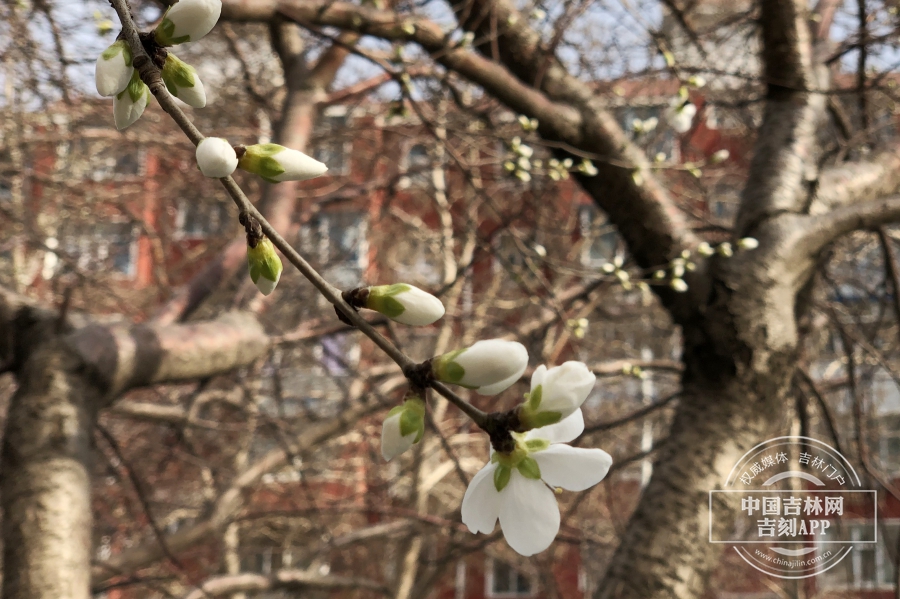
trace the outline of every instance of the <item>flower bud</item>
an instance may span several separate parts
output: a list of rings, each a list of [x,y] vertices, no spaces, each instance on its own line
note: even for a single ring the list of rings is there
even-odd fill
[[[221,14],[222,4],[221,0],[180,0],[169,8],[164,15],[162,21],[155,31],[155,39],[161,46],[170,46],[187,42],[195,42],[207,35],[215,25]]]
[[[543,364],[535,370],[531,380],[531,391],[519,410],[520,421],[527,430],[554,424],[574,413],[582,404],[593,389],[597,378],[582,362],[570,361],[548,370]]]
[[[725,149],[721,149],[712,154],[710,158],[710,162],[714,164],[721,163],[727,160],[730,156],[729,150]]]
[[[705,257],[709,257],[715,253],[715,251],[708,242],[703,241],[699,244],[697,248],[698,254]]]
[[[756,249],[759,245],[758,239],[751,237],[746,237],[738,240],[738,248],[746,250],[751,250]]]
[[[670,281],[669,285],[675,292],[681,293],[688,291],[688,285],[683,279],[679,278],[675,278]]]
[[[733,249],[731,243],[727,242],[724,242],[717,247],[718,253],[722,256],[727,258],[733,256]]]
[[[170,94],[195,108],[203,108],[206,104],[206,97],[203,85],[193,67],[182,61],[170,52],[166,57],[166,61],[161,73],[162,78]]]
[[[444,315],[445,311],[444,306],[438,298],[416,287],[406,284],[394,284],[369,287],[365,305],[366,308],[377,311],[399,323],[414,326],[425,326],[434,323]]]
[[[424,434],[424,426],[425,404],[423,400],[417,397],[407,398],[403,404],[392,409],[389,413],[383,424],[381,443],[382,456],[387,461],[403,453],[420,441]]]
[[[269,143],[247,146],[237,165],[242,169],[260,176],[270,183],[276,183],[284,181],[299,181],[311,179],[320,176],[328,170],[326,165],[301,152],[275,144]]]
[[[134,71],[132,64],[132,54],[130,48],[124,40],[118,40],[106,49],[98,58],[95,69],[95,81],[97,90],[100,95],[106,97],[115,96],[125,90],[132,78]]]
[[[199,167],[204,176],[212,178],[223,178],[231,175],[237,166],[238,160],[234,149],[227,140],[220,138],[206,138],[201,140],[196,149],[196,159]]]
[[[494,395],[508,388],[520,378],[528,363],[528,354],[524,346],[517,342],[496,339],[479,341],[468,348],[455,351],[433,358],[433,371],[437,380],[473,389],[481,395]]]
[[[134,71],[126,88],[115,96],[113,102],[115,124],[118,130],[123,130],[140,118],[149,102],[150,96],[149,88],[143,83],[137,71]]]
[[[255,247],[248,247],[248,259],[250,275],[252,281],[263,295],[270,295],[278,283],[283,269],[282,263],[271,242],[268,238],[262,238]]]

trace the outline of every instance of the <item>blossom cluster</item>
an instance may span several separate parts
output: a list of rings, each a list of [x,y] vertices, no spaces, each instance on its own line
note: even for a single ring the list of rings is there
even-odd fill
[[[509,413],[517,424],[500,433],[501,444],[492,447],[490,460],[473,478],[463,499],[462,520],[472,533],[491,533],[498,520],[507,542],[518,553],[528,556],[546,550],[557,535],[561,518],[555,495],[563,490],[582,491],[600,482],[606,475],[613,460],[604,450],[576,448],[567,445],[583,432],[584,424],[581,406],[594,387],[597,378],[582,362],[570,361],[552,368],[542,365],[536,368],[531,378],[531,389],[522,403]],[[528,365],[527,349],[517,342],[492,338],[436,357],[430,361],[430,375],[435,380],[468,388],[482,395],[495,395],[509,388],[521,378]],[[414,393],[391,411],[384,422],[382,432],[382,454],[386,461],[400,455],[422,439],[424,432],[425,400]]]
[[[560,515],[555,495],[565,489],[581,492],[605,478],[613,459],[601,449],[581,449],[567,445],[584,431],[581,406],[594,387],[597,378],[583,363],[571,361],[555,367],[538,366],[531,376],[531,390],[514,410],[484,414],[457,398],[457,403],[490,435],[492,446],[489,462],[473,477],[462,502],[462,520],[472,533],[490,533],[498,520],[510,547],[523,555],[533,555],[549,547],[559,531]],[[456,385],[486,396],[498,395],[520,380],[529,364],[528,352],[521,343],[492,338],[437,356],[405,371],[411,385],[402,403],[389,411],[382,425],[381,451],[389,461],[419,443],[425,434],[426,388],[437,382]],[[195,69],[175,56],[168,47],[201,39],[213,29],[222,11],[222,0],[180,0],[167,9],[155,31],[138,35],[144,50],[157,67],[170,94],[196,109],[206,106],[206,93]],[[301,152],[275,144],[234,145],[223,138],[211,137],[198,141],[195,155],[199,169],[206,178],[227,178],[238,168],[259,176],[269,183],[307,180],[326,173],[326,165]],[[121,37],[98,58],[95,75],[98,93],[113,98],[115,123],[121,131],[139,119],[149,102],[150,90],[135,67],[132,47]],[[354,310],[370,309],[406,326],[429,326],[442,317],[446,310],[438,298],[410,284],[399,283],[346,290],[341,296]],[[267,296],[275,290],[283,270],[282,262],[260,222],[244,210],[238,219],[246,229],[249,275],[260,292]],[[572,158],[548,160],[546,173],[555,180],[567,178],[573,167],[584,176],[595,176],[599,171],[586,157],[576,169]],[[532,149],[516,136],[510,148],[517,157],[510,170],[523,181],[530,180]],[[522,116],[519,121],[524,131],[537,130],[538,121]]]
[[[176,57],[168,48],[175,45],[199,40],[208,34],[218,21],[222,7],[221,0],[181,0],[166,10],[159,25],[152,33],[140,35],[142,44],[161,71],[162,80],[171,94],[192,107],[203,108],[206,104],[205,90],[194,68]],[[105,97],[113,97],[114,117],[116,127],[120,130],[127,128],[141,117],[150,100],[150,91],[133,65],[134,56],[127,42],[120,38],[100,54],[95,67],[95,82],[98,93]]]

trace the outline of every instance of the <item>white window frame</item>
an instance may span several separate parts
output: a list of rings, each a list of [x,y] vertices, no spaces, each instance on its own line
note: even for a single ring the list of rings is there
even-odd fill
[[[893,581],[881,582],[885,577],[885,563],[890,557],[884,544],[886,535],[882,535],[882,528],[897,528],[897,534],[900,534],[900,518],[891,518],[889,519],[879,519],[877,523],[869,519],[842,519],[841,524],[845,526],[857,527],[874,524],[876,528],[875,559],[876,559],[875,576],[876,580],[872,582],[860,580],[862,575],[862,555],[858,552],[851,551],[843,560],[850,560],[854,581],[848,584],[828,584],[827,575],[818,577],[821,581],[821,589],[829,591],[891,590],[895,587]],[[854,540],[859,540],[859,535],[855,527],[849,531]],[[821,554],[823,546],[819,544],[817,554]]]
[[[597,216],[598,209],[588,204],[584,204],[578,207],[578,216],[580,233],[582,238],[581,259],[581,265],[585,267],[596,268],[612,261],[604,258],[591,258],[591,249],[594,243],[601,237],[610,233],[605,233],[597,237],[593,231],[592,211]],[[616,236],[616,244],[618,247],[618,233],[614,231],[610,232]]]
[[[352,141],[347,140],[342,143],[343,160],[341,168],[334,168],[330,165],[326,165],[329,169],[326,176],[344,176],[349,175],[351,171],[352,149]],[[345,117],[345,126],[349,127],[352,116],[346,105],[332,105],[325,108],[322,112],[322,117]],[[315,155],[315,148],[311,154]]]
[[[527,576],[509,564],[493,558],[488,558],[485,579],[485,597],[492,599],[519,599],[535,597],[537,584],[536,586],[534,579]],[[494,592],[494,577],[495,565],[498,563],[503,563],[510,568],[511,572],[528,579],[530,584],[530,590],[524,593],[516,591],[506,592]]]

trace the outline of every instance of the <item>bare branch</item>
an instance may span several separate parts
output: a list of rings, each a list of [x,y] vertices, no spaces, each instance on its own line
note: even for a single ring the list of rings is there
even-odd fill
[[[281,570],[269,575],[253,574],[249,573],[221,576],[208,579],[197,589],[185,595],[183,599],[203,599],[243,592],[259,592],[285,590],[302,591],[316,591],[362,589],[375,591],[385,595],[389,594],[389,589],[380,583],[368,579],[334,576],[326,576],[301,570]]]
[[[900,196],[891,197],[837,209],[827,214],[815,217],[810,221],[803,235],[797,244],[797,250],[811,256],[815,255],[824,247],[838,238],[851,232],[858,230],[870,229],[894,222],[900,221]]]

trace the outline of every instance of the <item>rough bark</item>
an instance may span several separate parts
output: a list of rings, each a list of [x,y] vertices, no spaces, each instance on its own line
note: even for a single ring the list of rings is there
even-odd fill
[[[84,361],[60,339],[43,346],[27,360],[20,374],[20,385],[10,404],[0,461],[3,516],[3,596],[9,599],[63,598],[80,599],[89,597],[89,567],[91,555],[90,442],[93,421],[101,391],[87,375]]]
[[[4,333],[0,354],[6,356],[20,384],[9,405],[0,458],[3,523],[3,597],[10,599],[87,598],[90,594],[90,567],[92,551],[92,524],[90,494],[91,438],[98,411],[123,392],[136,386],[208,377],[251,364],[268,350],[268,338],[252,316],[231,314],[211,323],[170,327],[90,325],[74,331],[56,315],[4,294],[0,299],[0,324]]]

